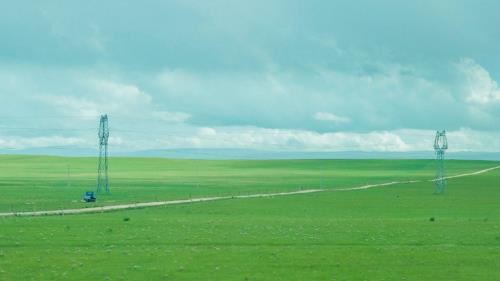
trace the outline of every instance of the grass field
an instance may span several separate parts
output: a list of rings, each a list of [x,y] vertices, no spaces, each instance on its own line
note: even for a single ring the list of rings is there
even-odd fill
[[[432,179],[435,174],[435,164],[433,160],[310,160],[242,161],[173,160],[157,158],[111,158],[110,165],[111,196],[102,195],[96,204],[81,203],[84,191],[96,190],[96,178],[97,160],[93,158],[76,158],[32,156],[0,156],[0,211],[27,211],[66,208],[76,208],[116,204],[220,195],[233,195],[296,190],[303,188],[327,188],[332,189],[362,185],[368,183],[378,183],[396,180],[417,179]],[[447,161],[447,170],[449,175],[490,167],[495,164],[487,161]],[[432,185],[428,190],[432,193]]]
[[[359,191],[333,192],[270,198],[240,199],[83,215],[46,217],[16,217],[0,218],[0,280],[288,280],[500,280],[500,169],[482,175],[451,179],[446,195],[433,195],[433,182],[405,184]],[[252,193],[282,190],[293,190],[303,187],[330,189],[396,180],[433,178],[435,164],[429,160],[311,160],[279,161],[199,161],[131,158],[112,158],[111,167],[112,195],[100,198],[98,204],[180,198],[218,194]],[[74,158],[2,156],[0,160],[0,206],[2,211],[82,206],[79,201],[84,190],[94,190],[96,160],[91,158]],[[447,161],[449,175],[478,170],[498,165],[498,162],[472,161]],[[68,163],[70,167],[69,181],[67,174]]]

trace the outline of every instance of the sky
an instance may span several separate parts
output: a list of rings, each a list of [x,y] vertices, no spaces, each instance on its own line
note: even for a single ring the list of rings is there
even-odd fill
[[[97,131],[101,114],[109,114],[111,150],[119,151],[189,148],[230,148],[293,151],[431,151],[436,130],[447,129],[450,151],[500,151],[500,30],[500,1],[445,0],[435,1],[314,1],[277,0],[255,1],[6,1],[0,11],[0,149],[13,150],[59,146],[62,150],[98,147]]]

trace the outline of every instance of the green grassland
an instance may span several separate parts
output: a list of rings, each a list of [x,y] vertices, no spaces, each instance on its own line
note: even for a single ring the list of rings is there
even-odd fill
[[[433,160],[303,160],[247,161],[230,160],[224,161],[192,160],[176,160],[156,158],[111,158],[109,168],[112,196],[99,196],[96,204],[82,203],[83,192],[96,190],[96,180],[97,160],[93,158],[46,157],[42,156],[0,156],[0,211],[26,211],[111,205],[123,203],[143,202],[223,195],[233,195],[296,190],[307,188],[321,188],[330,189],[357,186],[369,183],[379,183],[397,180],[418,179],[432,179],[435,174],[435,164]],[[449,175],[486,168],[495,165],[487,161],[447,161],[447,171]]]
[[[95,214],[43,217],[14,217],[0,218],[0,281],[33,280],[335,280],[500,280],[500,169],[476,176],[451,179],[445,195],[433,195],[433,182],[397,185],[365,190],[334,192],[335,188],[395,180],[433,178],[434,162],[426,160],[317,160],[275,161],[201,161],[125,158],[112,158],[111,163],[113,193],[105,200],[121,202],[167,199],[186,196],[236,192],[255,192],[297,189],[301,186],[317,188],[321,185],[332,190],[314,194],[268,198],[234,199],[212,202],[168,206]],[[0,183],[2,209],[8,209],[9,203],[24,209],[24,200],[52,207],[74,205],[72,197],[81,197],[82,191],[93,188],[95,159],[3,156]],[[494,167],[499,162],[469,161],[448,161],[448,175]],[[67,162],[72,166],[71,185],[66,182]]]

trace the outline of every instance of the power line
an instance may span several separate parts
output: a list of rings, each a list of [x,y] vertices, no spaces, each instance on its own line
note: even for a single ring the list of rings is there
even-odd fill
[[[95,130],[95,128],[81,128],[77,129],[73,128],[45,128],[25,127],[8,127],[0,126],[0,129],[10,131],[88,131]]]

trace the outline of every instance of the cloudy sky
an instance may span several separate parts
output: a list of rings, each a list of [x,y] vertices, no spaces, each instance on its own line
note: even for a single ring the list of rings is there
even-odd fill
[[[112,149],[119,151],[184,148],[239,148],[304,151],[412,151],[431,150],[435,129],[447,129],[451,151],[500,151],[500,16],[500,2],[495,0],[380,1],[254,1],[88,1],[7,1],[0,10],[0,149],[21,149],[52,146],[70,149],[96,147],[99,114],[109,113]]]

